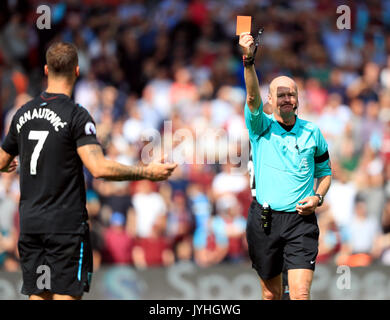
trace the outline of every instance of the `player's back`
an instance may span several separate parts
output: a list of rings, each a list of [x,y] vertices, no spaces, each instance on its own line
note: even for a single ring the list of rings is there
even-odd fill
[[[67,96],[63,94],[50,94],[45,92],[26,104],[18,110],[11,123],[8,146],[17,145],[17,150],[14,150],[13,155],[17,151],[20,157],[20,187],[21,191],[20,208],[21,232],[28,233],[56,233],[61,232],[78,233],[87,219],[87,214],[85,206],[85,189],[82,163],[77,153],[77,146],[96,141],[96,133],[93,120],[85,109],[77,105]]]

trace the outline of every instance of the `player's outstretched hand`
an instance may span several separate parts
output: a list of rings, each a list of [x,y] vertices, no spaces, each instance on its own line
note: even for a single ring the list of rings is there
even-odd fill
[[[239,45],[241,46],[243,53],[246,57],[252,57],[254,54],[254,50],[255,48],[254,43],[254,39],[250,33],[248,32],[243,32],[245,33],[241,33],[239,39]]]
[[[9,165],[5,168],[0,172],[7,172],[9,173],[15,171],[18,165],[18,161],[15,159],[13,159]]]
[[[147,174],[146,176],[148,180],[155,181],[160,181],[168,179],[177,166],[177,164],[175,163],[167,163],[153,162],[146,166]]]

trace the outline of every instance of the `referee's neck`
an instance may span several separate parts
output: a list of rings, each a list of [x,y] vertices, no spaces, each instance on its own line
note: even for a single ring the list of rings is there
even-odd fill
[[[294,113],[292,116],[284,118],[279,115],[276,113],[274,113],[275,119],[280,123],[286,126],[294,126],[296,121],[297,116]]]

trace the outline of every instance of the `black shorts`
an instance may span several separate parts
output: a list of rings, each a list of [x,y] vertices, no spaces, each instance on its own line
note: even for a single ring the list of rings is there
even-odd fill
[[[248,215],[246,234],[247,238],[249,255],[252,262],[252,266],[257,272],[261,279],[266,280],[270,279],[278,275],[282,272],[284,266],[287,270],[294,269],[315,269],[315,262],[318,252],[318,246],[319,230],[315,213],[305,216],[295,213],[272,212],[272,219],[270,232],[266,234],[261,225],[261,206],[254,200],[250,207]]]
[[[20,234],[18,245],[20,260],[23,276],[23,284],[21,292],[26,295],[39,294],[47,290],[52,293],[75,296],[82,296],[84,292],[89,291],[93,269],[92,260],[92,252],[88,225],[85,222],[83,234]]]

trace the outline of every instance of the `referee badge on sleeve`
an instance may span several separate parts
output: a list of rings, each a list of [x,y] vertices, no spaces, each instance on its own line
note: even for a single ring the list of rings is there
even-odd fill
[[[85,134],[88,135],[96,135],[96,129],[95,125],[91,122],[87,122],[85,126]]]

